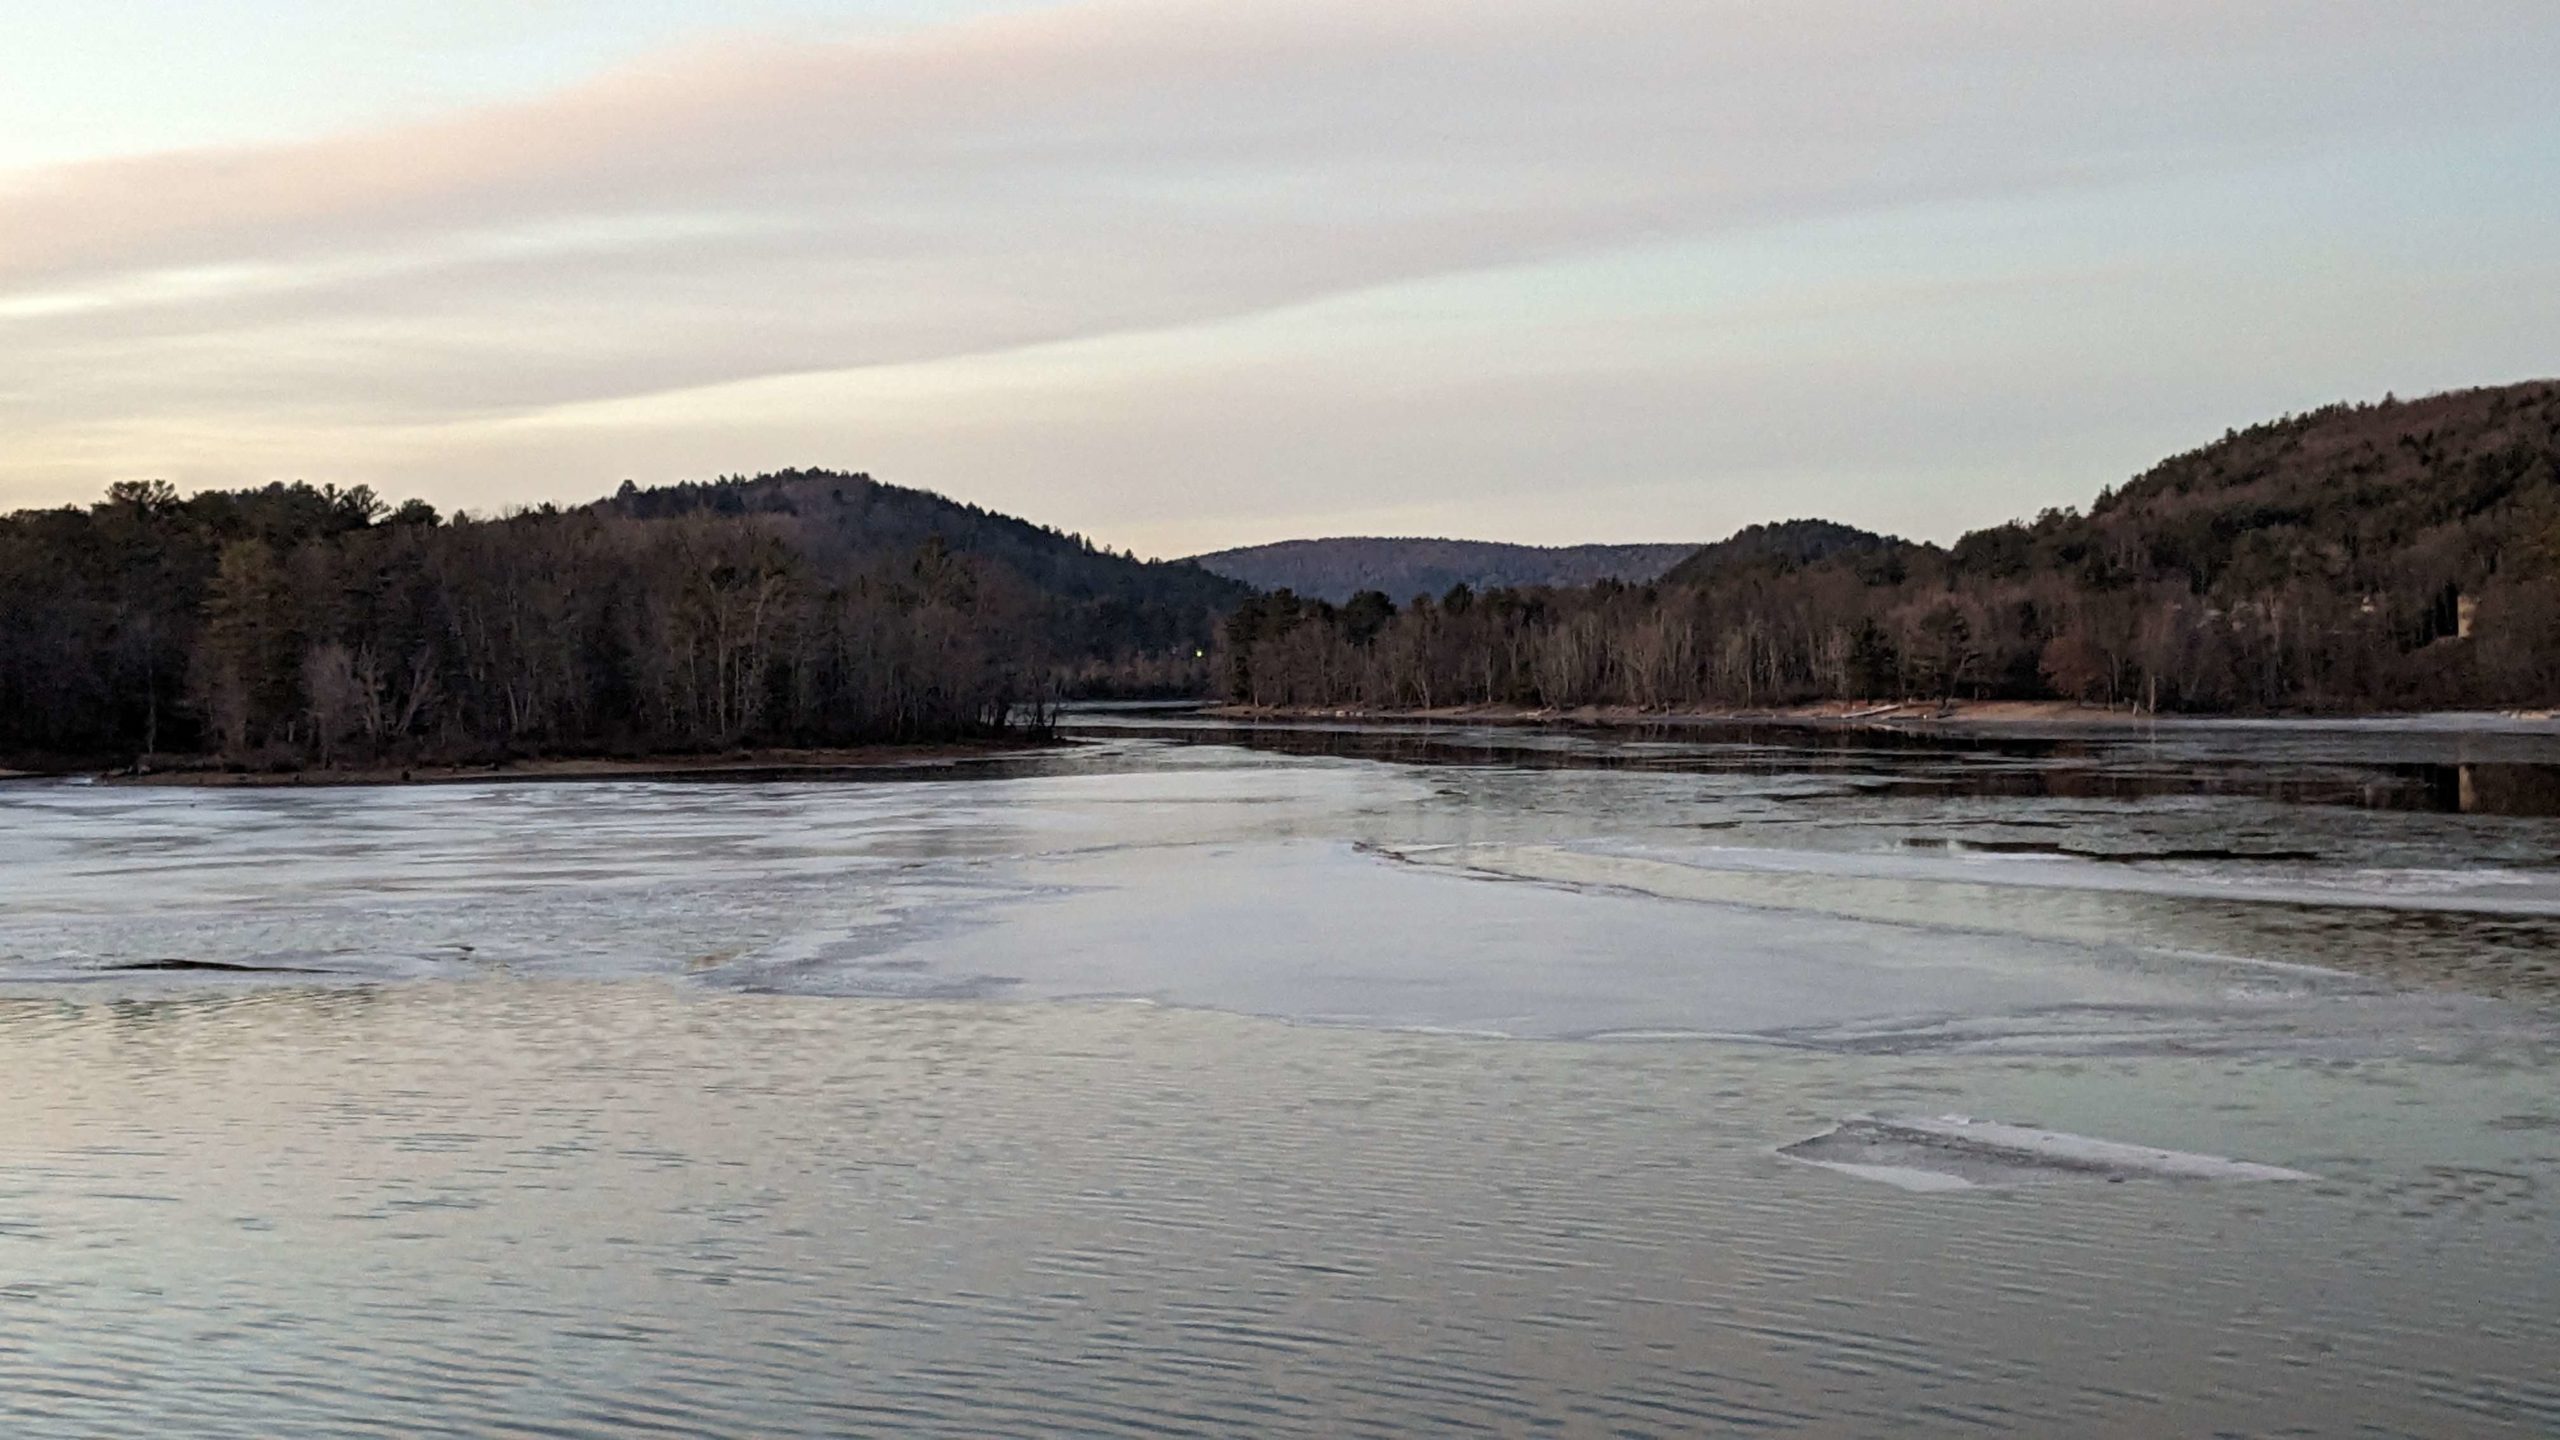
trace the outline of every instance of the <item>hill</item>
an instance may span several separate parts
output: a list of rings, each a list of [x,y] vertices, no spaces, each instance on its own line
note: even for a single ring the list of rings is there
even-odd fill
[[[1268,703],[1403,706],[1453,703],[1741,707],[1827,700],[2060,699],[2150,709],[2255,712],[2560,706],[2560,382],[2541,382],[2331,407],[2250,427],[2155,465],[2090,505],[1975,531],[1944,550],[1803,520],[1749,530],[1682,563],[1656,588],[1472,596],[1470,605],[1353,616],[1252,601],[1229,622],[1226,676],[1231,696]]]
[[[2100,497],[2086,515],[2065,511],[1969,534],[1954,547],[1953,562],[1962,573],[1998,578],[2053,572],[2097,588],[2179,581],[2200,594],[2239,596],[2310,585],[2381,603],[2436,599],[2443,590],[2477,594],[2502,572],[2519,543],[2529,549],[2549,541],[2555,448],[2560,448],[2560,380],[2360,405],[2337,405],[2232,432],[2212,444],[2169,459]]]
[[[1828,520],[1798,519],[1750,526],[1723,540],[1698,549],[1660,577],[1665,583],[1695,587],[1747,569],[1781,575],[1841,556],[1888,561],[1916,548],[1909,542]]]
[[[1432,538],[1347,537],[1290,541],[1221,551],[1191,558],[1204,569],[1266,591],[1286,589],[1305,597],[1339,604],[1359,592],[1375,590],[1399,601],[1418,595],[1440,595],[1461,584],[1473,589],[1587,585],[1603,580],[1650,582],[1694,552],[1696,546],[1676,544],[1592,545],[1550,547]]]
[[[160,481],[117,485],[99,504],[0,516],[0,755],[85,761],[173,751],[262,766],[402,763],[939,739],[1005,730],[1024,710],[1069,693],[1199,693],[1216,618],[1247,592],[1190,564],[1141,562],[1051,529],[859,475],[798,471],[621,493],[589,505],[447,520],[418,501],[391,508],[365,489],[280,485],[183,497]]]
[[[1094,545],[1089,539],[923,490],[882,483],[864,474],[799,470],[641,490],[631,486],[594,508],[636,519],[660,519],[695,513],[789,517],[798,548],[829,569],[859,568],[880,556],[905,557],[930,544],[990,564],[1038,590],[1074,636],[1076,653],[1095,660],[1129,652],[1188,650],[1206,645],[1214,621],[1246,596],[1248,586],[1187,561],[1144,561]]]

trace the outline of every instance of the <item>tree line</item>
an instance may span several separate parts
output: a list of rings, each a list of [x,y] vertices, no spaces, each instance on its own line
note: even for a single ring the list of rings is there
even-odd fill
[[[2560,386],[2539,384],[2376,405],[2335,407],[2230,434],[2104,495],[2087,514],[2064,510],[1970,534],[1951,547],[1912,544],[1810,521],[1762,528],[1710,549],[1657,584],[1475,591],[1465,586],[1400,602],[1371,591],[1338,606],[1281,592],[1246,601],[1227,620],[1217,658],[1225,698],[1258,706],[1755,708],[1827,701],[2061,700],[2165,711],[2266,712],[2560,704]]]
[[[1061,696],[1207,695],[1266,706],[1765,707],[1812,701],[2058,699],[2168,711],[2323,711],[2560,704],[2560,384],[2543,383],[2287,416],[2163,463],[2096,502],[1926,546],[1811,521],[1758,528],[1703,550],[1658,584],[1449,590],[1399,601],[1372,590],[1339,605],[1249,589],[1187,563],[1141,562],[1070,535],[860,476],[812,470],[623,492],[592,505],[448,519],[420,501],[389,506],[368,490],[294,484],[182,496],[164,482],[119,483],[99,503],[0,516],[0,762],[61,763],[193,755],[251,767],[943,740],[1038,723]]]
[[[851,477],[803,476],[693,488],[672,498],[644,490],[573,510],[548,506],[495,519],[445,518],[421,502],[389,507],[367,489],[283,485],[182,497],[164,482],[119,483],[97,504],[0,517],[0,755],[62,763],[197,754],[248,767],[489,760],[527,755],[636,754],[950,739],[1039,726],[1068,685],[1202,688],[1217,591],[1015,521],[1005,541],[1054,571],[1044,587],[1010,559],[960,548],[928,522],[939,499]],[[836,513],[859,504],[915,521],[866,529]]]

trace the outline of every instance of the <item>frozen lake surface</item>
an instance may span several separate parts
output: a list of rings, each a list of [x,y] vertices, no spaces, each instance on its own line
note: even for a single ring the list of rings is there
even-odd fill
[[[2529,727],[2196,727],[2138,736],[1955,739],[1700,732],[1616,738],[1517,731],[1231,727],[1105,714],[1071,751],[875,784],[584,783],[243,791],[0,784],[0,1105],[0,1418],[14,1434],[785,1434],[1452,1429],[2376,1433],[2547,1433],[2560,1423],[2560,1071],[2560,742]]]

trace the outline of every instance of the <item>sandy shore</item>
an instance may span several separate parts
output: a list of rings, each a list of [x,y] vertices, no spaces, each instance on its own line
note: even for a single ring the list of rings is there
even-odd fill
[[[811,749],[752,750],[718,754],[639,757],[536,758],[490,764],[356,767],[268,772],[232,771],[208,765],[100,775],[100,784],[242,788],[440,784],[497,781],[536,782],[623,779],[773,779],[838,777],[858,773],[941,768],[1043,752],[1038,742],[1011,740]]]

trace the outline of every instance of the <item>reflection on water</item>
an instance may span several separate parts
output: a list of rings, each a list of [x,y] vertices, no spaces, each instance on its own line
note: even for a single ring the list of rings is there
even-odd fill
[[[866,783],[486,785],[296,793],[0,786],[0,1435],[93,1436],[1527,1432],[2552,1433],[2560,1422],[2560,1116],[2550,1061],[2560,1043],[2560,826],[2547,803],[2548,736],[2202,728],[2134,738],[1895,739],[1222,730],[1122,717],[1086,724],[1087,746],[952,778]],[[2237,1161],[2312,1178],[2247,1186],[2083,1166],[2079,1183],[1908,1194],[1785,1156],[1924,1170],[1953,1116]],[[2037,1169],[2014,1156],[1949,1172],[1990,1185]]]
[[[2160,1060],[2008,1063],[1852,1059],[1692,1046],[1524,1045],[1305,1027],[1141,1007],[857,1005],[684,993],[651,983],[482,983],[0,1008],[9,1126],[0,1145],[0,1415],[12,1435],[324,1434],[1371,1433],[1466,1430],[2159,1433],[2531,1433],[2560,1423],[2553,1169],[2560,1119],[2537,1072]],[[1914,1197],[1783,1160],[1774,1148],[1826,1128],[1847,1109],[1995,1111],[2141,1141],[2178,1141],[2312,1171],[2315,1183],[2255,1188],[2159,1182]]]
[[[2226,796],[2313,805],[2560,818],[2560,730],[2545,724],[2409,732],[2380,725],[2176,722],[2155,726],[1949,730],[1737,721],[1583,730],[1459,724],[1274,722],[1260,724],[1108,709],[1069,716],[1070,731],[1088,735],[1135,734],[1193,744],[1248,745],[1271,753],[1384,760],[1398,763],[1825,777],[1878,796],[2101,800]]]

